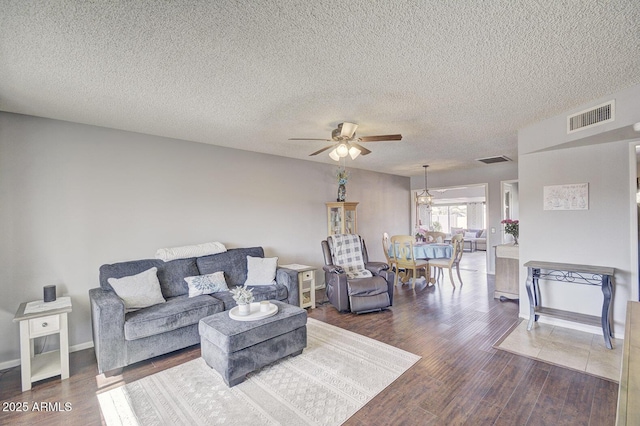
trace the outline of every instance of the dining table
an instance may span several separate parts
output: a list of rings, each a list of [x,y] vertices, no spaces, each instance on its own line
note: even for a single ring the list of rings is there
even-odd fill
[[[446,258],[450,258],[452,254],[453,248],[452,244],[444,243],[429,243],[417,242],[413,244],[414,258],[417,259],[423,259]],[[392,245],[389,249],[388,255],[393,256],[393,248]]]
[[[452,256],[453,246],[447,243],[437,243],[415,242],[413,244],[414,259],[426,259],[445,258],[449,258]],[[430,268],[426,268],[426,279],[429,284],[435,283],[435,279],[431,274]],[[407,278],[407,271],[398,271],[399,275],[399,280],[404,283]],[[389,253],[390,257],[395,257],[393,250],[393,244],[389,248]]]

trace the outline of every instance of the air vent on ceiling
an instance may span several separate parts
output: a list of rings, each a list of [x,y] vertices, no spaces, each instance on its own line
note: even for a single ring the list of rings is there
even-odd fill
[[[606,103],[572,115],[567,117],[567,134],[572,133],[583,129],[613,121],[615,118],[614,114],[615,112],[615,100],[612,100]]]
[[[478,159],[476,160],[486,164],[490,164],[504,162],[511,161],[511,159],[505,156],[497,156],[493,157],[490,157]]]

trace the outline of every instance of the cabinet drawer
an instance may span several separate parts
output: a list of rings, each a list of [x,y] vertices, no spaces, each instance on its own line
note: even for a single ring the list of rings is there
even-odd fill
[[[314,278],[314,271],[306,271],[302,272],[302,279],[306,281],[306,280],[310,280]]]
[[[60,330],[60,319],[59,315],[52,315],[50,316],[42,317],[29,320],[29,332],[31,337],[49,334],[57,332]]]

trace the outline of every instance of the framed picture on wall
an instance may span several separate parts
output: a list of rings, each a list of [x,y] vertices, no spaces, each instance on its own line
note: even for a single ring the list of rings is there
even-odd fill
[[[588,199],[588,183],[582,183],[580,184],[571,184],[544,186],[543,196],[544,210],[588,210],[589,206]]]

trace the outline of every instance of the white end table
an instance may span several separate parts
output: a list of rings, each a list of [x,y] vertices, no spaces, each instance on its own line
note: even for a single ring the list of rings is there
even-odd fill
[[[69,354],[67,314],[72,311],[71,297],[60,297],[55,301],[46,303],[42,301],[28,302],[21,303],[13,320],[20,323],[21,370],[22,392],[30,390],[33,382],[60,375],[62,380],[69,378]],[[59,333],[60,349],[36,355],[34,351],[34,339]]]
[[[287,265],[279,265],[280,267],[294,270],[298,272],[299,293],[300,301],[300,307],[305,308],[310,307],[314,309],[316,307],[315,296],[315,267],[298,264],[289,264]]]

